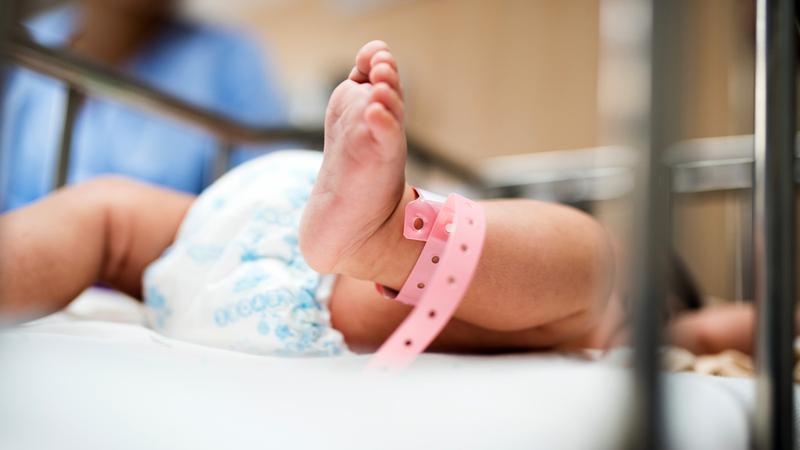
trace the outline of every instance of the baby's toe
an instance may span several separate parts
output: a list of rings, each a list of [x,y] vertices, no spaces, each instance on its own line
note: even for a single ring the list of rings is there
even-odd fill
[[[381,51],[388,51],[389,47],[385,42],[379,40],[375,40],[367,43],[359,50],[356,56],[355,68],[351,75],[350,79],[354,81],[362,83],[368,81],[369,75],[371,68],[371,60],[375,54]]]
[[[381,103],[377,102],[368,105],[364,113],[365,120],[369,128],[372,135],[379,143],[383,144],[382,150],[391,150],[402,136],[402,131],[398,122],[394,115]],[[389,151],[387,156],[395,156]]]
[[[369,74],[369,82],[375,85],[383,82],[397,92],[399,96],[402,96],[400,87],[399,76],[396,70],[389,64],[384,61],[373,66]]]
[[[378,50],[372,57],[370,61],[370,66],[373,67],[381,63],[386,63],[392,66],[393,70],[397,70],[397,63],[394,57],[390,51],[386,50]]]
[[[348,76],[348,79],[354,81],[361,83],[366,82],[367,80],[367,76],[361,73],[356,66],[354,66]]]
[[[397,91],[395,90],[386,83],[381,82],[374,85],[372,91],[370,98],[370,103],[380,103],[391,113],[398,122],[402,123],[404,116],[404,104]]]

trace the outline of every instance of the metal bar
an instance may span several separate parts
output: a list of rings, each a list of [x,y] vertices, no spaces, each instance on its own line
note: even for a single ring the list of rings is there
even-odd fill
[[[795,207],[793,178],[796,88],[795,84],[796,40],[794,0],[758,0],[756,9],[755,145],[754,162],[754,272],[757,309],[756,362],[757,374],[757,395],[754,419],[754,445],[760,449],[794,449],[793,333],[795,302],[794,265],[795,253]]]
[[[498,192],[510,192],[554,201],[573,202],[587,202],[620,198],[629,194],[631,190],[630,173],[635,164],[637,152],[632,148],[617,146],[601,146],[591,148],[554,151],[495,157],[482,160],[479,174],[483,179],[486,188]],[[673,194],[689,194],[706,192],[743,191],[752,188],[754,140],[753,135],[742,135],[695,139],[681,142],[671,147],[665,156],[671,172],[669,177]],[[800,165],[795,165],[795,183],[800,183]],[[795,143],[796,157],[800,152],[800,138]],[[752,215],[745,211],[747,220],[752,221]]]
[[[680,143],[669,150],[669,162],[672,170],[673,192],[684,193],[737,190],[752,188],[753,171],[754,135],[742,135],[696,139]],[[794,176],[795,183],[800,183],[800,166],[796,166]],[[800,153],[800,142],[795,140],[795,159]]]
[[[671,221],[669,172],[664,160],[665,151],[678,140],[680,109],[680,30],[683,2],[679,0],[653,0],[651,12],[650,59],[649,115],[641,125],[646,143],[637,172],[636,193],[634,208],[635,225],[634,254],[632,265],[632,287],[634,370],[635,379],[633,421],[631,448],[657,450],[668,447],[664,424],[664,399],[660,368],[660,347],[662,324],[662,312],[666,304]]]
[[[75,120],[84,97],[74,87],[70,86],[67,91],[67,96],[64,109],[64,113],[58,153],[57,158],[55,184],[54,189],[62,187],[66,185],[69,173],[69,169],[72,153],[72,139]]]
[[[740,227],[738,231],[739,238],[737,242],[737,268],[738,279],[735,289],[737,300],[753,301],[754,296],[753,232],[753,214],[752,191],[746,193],[742,193],[739,201],[738,216]]]

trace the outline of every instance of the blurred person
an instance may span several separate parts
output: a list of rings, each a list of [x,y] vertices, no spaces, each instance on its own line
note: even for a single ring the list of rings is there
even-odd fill
[[[66,49],[89,60],[116,68],[160,90],[249,125],[276,125],[285,122],[284,106],[270,67],[256,46],[238,34],[182,21],[175,17],[175,0],[81,0],[74,4],[45,13],[24,24],[34,41],[46,46]],[[147,114],[110,101],[88,98],[82,102],[75,121],[68,184],[103,174],[121,174],[188,193],[198,193],[211,181],[217,144],[213,138],[199,130]],[[12,70],[6,82],[3,99],[0,174],[0,210],[10,210],[29,203],[47,194],[52,189],[67,92],[63,84],[46,76],[20,68]],[[257,155],[259,151],[237,149],[230,160],[233,165]]]
[[[21,320],[58,310],[98,279],[134,296],[143,295],[153,329],[175,338],[253,353],[290,356],[333,355],[351,351],[373,351],[389,336],[411,309],[407,304],[383,299],[373,283],[398,291],[420,257],[424,242],[403,238],[405,207],[418,196],[404,177],[407,151],[404,127],[404,102],[395,60],[384,42],[372,41],[359,50],[353,71],[333,92],[326,112],[324,153],[305,151],[278,152],[249,162],[228,173],[195,199],[191,196],[119,178],[102,178],[62,189],[36,203],[0,217],[0,314],[6,319]],[[594,331],[610,295],[614,266],[608,237],[602,227],[589,216],[568,206],[529,200],[480,201],[487,220],[485,242],[471,283],[453,318],[433,344],[433,349],[453,351],[491,351],[558,347]]]

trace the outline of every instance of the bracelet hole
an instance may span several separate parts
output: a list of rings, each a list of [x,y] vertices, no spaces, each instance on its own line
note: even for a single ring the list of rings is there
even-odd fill
[[[449,234],[453,232],[454,230],[454,225],[451,221],[451,223],[447,223],[445,226],[445,231]]]
[[[467,252],[468,248],[468,246],[467,245],[462,243],[460,247],[461,251],[463,252]]]
[[[439,257],[437,256],[433,256],[431,260],[433,264],[437,264],[439,261]]]
[[[434,319],[436,315],[436,311],[434,310],[430,310],[428,314],[428,317],[432,319],[433,317]]]
[[[454,276],[450,275],[447,279],[447,283],[451,285],[455,283],[456,280]]]
[[[406,347],[410,347],[412,345],[412,341],[411,339],[407,339],[404,343]]]
[[[425,223],[423,219],[419,217],[415,218],[412,224],[413,228],[417,231],[419,231],[423,228]]]
[[[474,220],[472,218],[468,218],[468,221],[469,225],[474,225]]]
[[[426,288],[425,287],[425,284],[421,282],[417,284],[417,288],[422,289]]]

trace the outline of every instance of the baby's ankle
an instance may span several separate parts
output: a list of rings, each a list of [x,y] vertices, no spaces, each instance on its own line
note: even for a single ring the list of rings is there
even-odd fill
[[[340,262],[338,273],[360,279],[368,280],[385,285],[394,289],[400,289],[408,276],[420,254],[424,243],[406,239],[403,235],[403,226],[406,205],[417,197],[410,185],[406,185],[402,195],[394,210],[384,224],[371,236],[366,240],[362,246],[348,258]]]

